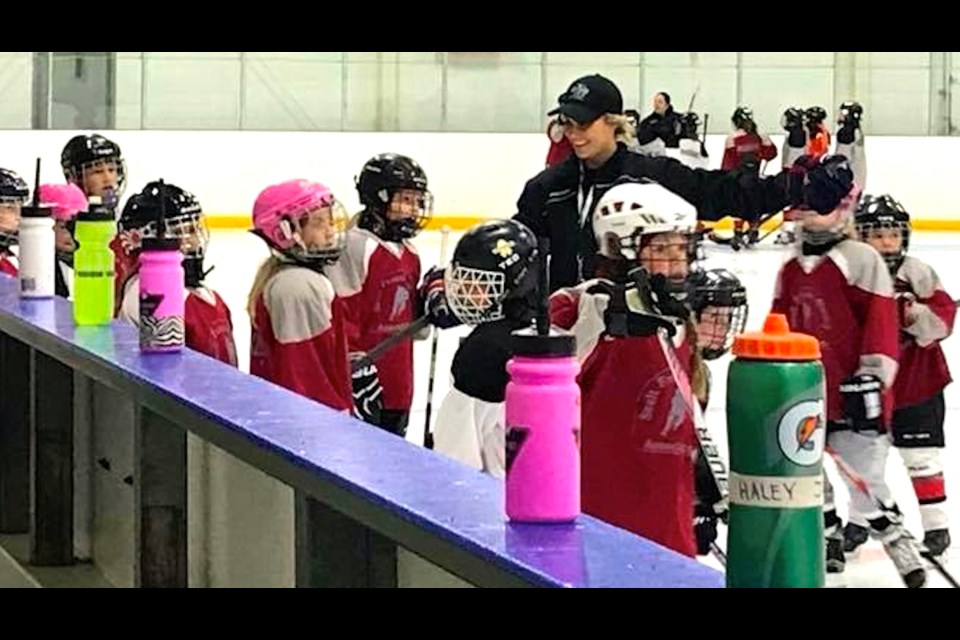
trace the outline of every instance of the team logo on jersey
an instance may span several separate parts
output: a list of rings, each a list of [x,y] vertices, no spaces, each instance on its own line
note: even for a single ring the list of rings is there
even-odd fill
[[[506,444],[506,471],[509,472],[521,449],[525,441],[529,435],[529,429],[521,427],[509,427],[505,436]]]
[[[812,466],[818,463],[822,458],[826,436],[823,401],[803,401],[790,408],[781,419],[778,428],[778,439],[780,448],[784,455],[792,462],[801,466]]]

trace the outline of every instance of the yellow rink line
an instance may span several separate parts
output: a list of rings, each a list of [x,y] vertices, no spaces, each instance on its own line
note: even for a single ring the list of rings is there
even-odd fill
[[[462,215],[435,215],[427,228],[433,230],[438,230],[445,226],[454,231],[462,231],[490,218],[478,216]],[[250,228],[250,215],[225,215],[207,214],[207,225],[212,229],[233,229],[244,230]],[[912,228],[916,231],[926,231],[953,232],[960,231],[960,218],[956,219],[912,219]],[[714,225],[707,225],[720,230],[733,229],[732,220],[728,218]],[[765,224],[762,228],[766,230],[774,228],[779,222],[779,217]]]

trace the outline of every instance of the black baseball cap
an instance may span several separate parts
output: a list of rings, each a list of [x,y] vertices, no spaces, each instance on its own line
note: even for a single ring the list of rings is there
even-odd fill
[[[598,74],[583,77],[573,82],[567,90],[557,98],[560,106],[547,114],[552,115],[562,114],[581,124],[589,123],[606,114],[623,114],[623,101],[621,92],[612,81]]]

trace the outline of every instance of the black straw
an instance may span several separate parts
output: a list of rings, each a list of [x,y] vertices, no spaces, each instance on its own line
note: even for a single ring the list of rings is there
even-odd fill
[[[538,237],[539,259],[539,282],[538,301],[536,319],[537,332],[539,336],[548,336],[550,328],[549,313],[549,280],[548,259],[550,251],[550,241],[548,237]]]
[[[165,187],[163,179],[158,180],[159,188],[159,194],[160,202],[159,217],[157,229],[157,239],[165,239],[164,219],[165,221],[165,206],[164,187]]]
[[[38,209],[39,205],[39,194],[40,178],[41,162],[41,158],[38,157],[36,161],[35,178],[35,185],[33,197],[33,207]]]

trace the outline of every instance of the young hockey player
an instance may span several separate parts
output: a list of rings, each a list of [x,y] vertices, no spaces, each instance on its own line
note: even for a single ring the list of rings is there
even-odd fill
[[[786,315],[792,330],[819,338],[826,377],[827,443],[843,460],[866,480],[873,494],[886,503],[888,509],[882,510],[844,476],[856,512],[862,514],[874,536],[880,540],[908,587],[921,587],[927,578],[916,544],[894,514],[897,510],[884,477],[889,444],[886,433],[891,402],[887,402],[896,375],[898,350],[898,323],[892,283],[886,264],[874,248],[848,237],[858,194],[847,159],[831,155],[818,160],[807,156],[799,158],[790,171],[795,175],[805,174],[805,206],[799,212],[802,245],[794,256],[783,265],[778,276],[772,311]],[[827,571],[840,572],[844,568],[843,536],[835,509],[829,479],[825,476],[825,519]],[[826,199],[814,194],[817,183],[826,181],[836,197]]]
[[[692,557],[697,553],[694,525],[694,464],[698,450],[694,413],[701,411],[695,397],[705,395],[705,380],[691,341],[693,330],[687,309],[674,296],[683,288],[696,253],[695,208],[657,184],[621,184],[610,189],[597,204],[593,224],[603,261],[609,263],[602,269],[616,279],[597,279],[557,292],[550,300],[551,321],[558,327],[572,330],[577,338],[578,359],[583,363],[579,379],[582,392],[582,505],[585,512]]]
[[[759,176],[762,163],[777,158],[777,149],[767,136],[759,134],[752,110],[745,106],[738,106],[730,119],[735,130],[725,141],[725,148],[721,169],[727,171],[735,170],[748,171]],[[744,233],[744,219],[734,218],[734,235],[731,246],[736,250],[754,244],[758,241],[760,227],[758,223],[750,223],[748,231]]]
[[[792,107],[786,110],[782,116],[781,125],[786,132],[781,154],[782,162],[782,168],[785,172],[792,167],[796,160],[805,154],[808,138],[808,134],[804,125],[805,117],[803,109]],[[783,224],[775,242],[779,245],[792,245],[796,240],[795,222],[793,209],[789,209],[783,213]]]
[[[61,165],[66,181],[79,187],[86,197],[101,197],[104,205],[117,210],[121,198],[126,188],[127,178],[126,164],[118,144],[100,134],[76,135],[64,147],[61,154]],[[110,245],[115,257],[115,269],[117,288],[115,292],[117,301],[121,300],[122,292],[119,288],[126,280],[131,270],[135,268],[135,261],[132,255],[123,248],[118,235]]]
[[[406,156],[389,153],[375,156],[366,163],[355,183],[363,209],[357,217],[356,225],[347,232],[346,246],[338,261],[326,268],[325,272],[343,299],[350,359],[359,358],[416,319],[418,289],[421,273],[420,259],[412,241],[427,225],[432,213],[432,196],[428,189],[426,173],[414,160]],[[384,353],[374,364],[382,389],[379,427],[403,437],[406,432],[413,395],[413,338],[400,343]],[[359,369],[354,382],[355,401],[362,402],[362,396],[368,393],[370,369]]]
[[[531,326],[536,302],[538,245],[531,231],[518,222],[507,219],[483,223],[469,230],[459,241],[445,273],[439,272],[426,276],[422,294],[432,324],[440,328],[449,328],[461,322],[473,328],[456,352],[451,369],[452,387],[440,405],[434,428],[435,450],[454,459],[499,478],[505,476],[505,450],[504,404],[508,375],[505,367],[511,356],[510,341],[512,332]]]
[[[40,186],[40,200],[42,204],[51,207],[53,213],[57,262],[57,270],[55,276],[55,293],[60,297],[71,298],[73,286],[73,257],[76,247],[74,235],[74,219],[79,212],[88,210],[88,200],[80,188],[73,184],[45,184]]]
[[[25,181],[16,173],[7,169],[0,169],[0,272],[13,277],[19,275],[17,258],[13,248],[18,242],[18,236],[21,214],[21,207],[26,203],[29,196],[29,189]]]
[[[865,149],[865,141],[861,123],[863,115],[863,107],[858,103],[851,100],[840,105],[837,121],[838,127],[836,138],[836,153],[849,159],[854,175],[854,181],[861,190],[866,190],[867,169]]]
[[[573,149],[569,141],[564,134],[562,125],[554,118],[549,121],[547,129],[547,135],[550,141],[550,145],[544,167],[548,168],[562,162],[573,153]]]
[[[200,204],[194,195],[173,184],[151,182],[139,193],[128,199],[118,223],[118,237],[131,265],[126,277],[118,287],[122,294],[119,302],[118,317],[139,324],[139,257],[143,239],[158,237],[159,224],[163,224],[164,237],[180,239],[183,254],[185,310],[185,342],[188,347],[236,367],[237,357],[230,311],[217,293],[204,285],[203,281],[210,269],[204,270],[203,261],[209,238],[209,234]]]
[[[817,106],[813,106],[805,110],[804,115],[805,123],[808,133],[808,137],[805,149],[805,155],[811,156],[815,159],[820,159],[830,152],[831,138],[830,132],[825,123],[827,113],[824,108]]]
[[[888,194],[879,197],[865,196],[856,212],[856,227],[859,238],[881,253],[893,278],[900,323],[900,345],[899,368],[893,390],[895,405],[891,427],[892,439],[908,471],[919,504],[926,548],[935,556],[942,555],[950,545],[946,505],[944,469],[940,454],[945,445],[944,428],[945,407],[943,390],[952,380],[940,343],[952,333],[957,305],[944,289],[935,271],[923,261],[907,254],[911,230],[909,213]],[[851,504],[850,520],[845,530],[845,551],[852,552],[868,539],[868,522]]]
[[[293,180],[267,187],[258,196],[253,208],[253,230],[270,248],[271,256],[260,266],[248,298],[248,309],[252,324],[250,373],[339,411],[351,411],[354,407],[342,300],[336,296],[333,285],[323,273],[326,267],[338,259],[343,249],[348,218],[346,211],[325,185],[305,180]]]

